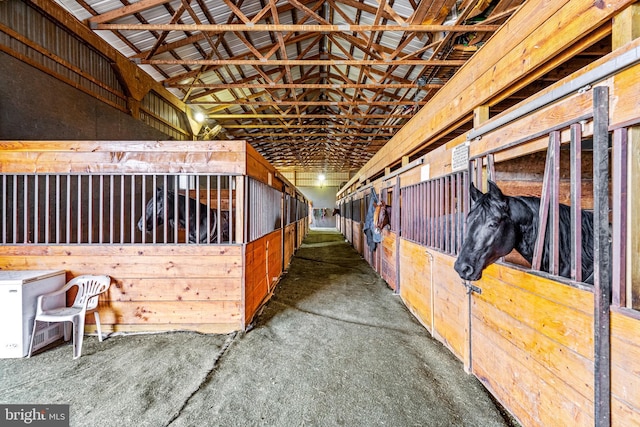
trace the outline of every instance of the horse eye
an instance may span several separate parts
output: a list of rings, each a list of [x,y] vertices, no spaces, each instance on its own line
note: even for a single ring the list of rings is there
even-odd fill
[[[498,222],[494,221],[492,221],[488,224],[489,228],[493,229],[497,229],[498,227]]]

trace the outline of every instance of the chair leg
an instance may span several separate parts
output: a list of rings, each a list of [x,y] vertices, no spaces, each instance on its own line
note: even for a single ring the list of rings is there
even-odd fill
[[[73,323],[72,322],[64,321],[63,323],[64,341],[67,342],[71,339],[71,335]]]
[[[101,326],[99,314],[96,310],[94,313],[94,314],[97,330],[99,341],[102,342],[103,340],[101,329]]]
[[[30,358],[32,354],[33,345],[36,329],[37,324],[37,320],[34,319],[33,329],[32,331],[30,343],[27,358]]]
[[[84,335],[84,316],[75,316],[73,323],[73,345],[74,355],[73,359],[80,358],[83,341]]]

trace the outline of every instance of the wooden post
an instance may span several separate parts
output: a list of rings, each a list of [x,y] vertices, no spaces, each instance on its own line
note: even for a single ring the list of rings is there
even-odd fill
[[[487,105],[483,105],[476,107],[473,111],[473,125],[474,127],[478,127],[489,119],[489,106]]]
[[[607,427],[611,425],[610,393],[611,389],[610,340],[610,285],[609,218],[609,139],[608,130],[609,98],[608,87],[599,86],[594,88],[593,170],[594,190],[594,309],[594,343],[595,347],[594,356],[594,406],[595,410],[594,419],[594,424],[599,427]]]
[[[627,189],[628,203],[626,215],[627,221],[627,228],[626,257],[627,261],[626,272],[626,295],[617,295],[617,303],[640,310],[640,262],[634,262],[640,255],[640,218],[635,213],[640,206],[640,193],[635,190],[640,184],[640,127],[630,127],[627,134],[628,174]],[[635,3],[616,15],[613,22],[612,35],[612,48],[615,49],[626,44],[640,36],[640,3]]]

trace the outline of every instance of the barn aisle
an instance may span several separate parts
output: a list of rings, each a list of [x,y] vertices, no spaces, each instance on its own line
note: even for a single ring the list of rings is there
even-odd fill
[[[217,369],[190,400],[172,426],[199,426],[205,418],[210,425],[321,426],[509,426],[478,380],[464,373],[462,365],[440,344],[430,338],[427,331],[410,315],[400,300],[337,231],[311,230],[288,271],[251,331],[235,340],[221,360]]]
[[[101,343],[94,337],[86,337],[82,358],[73,362],[71,346],[63,345],[36,355],[30,359],[0,359],[0,403],[70,403],[72,426],[339,426],[510,426],[478,381],[464,372],[461,363],[419,325],[379,277],[336,231],[314,230],[307,237],[273,296],[249,332],[229,335],[204,335],[191,332],[114,336]]]

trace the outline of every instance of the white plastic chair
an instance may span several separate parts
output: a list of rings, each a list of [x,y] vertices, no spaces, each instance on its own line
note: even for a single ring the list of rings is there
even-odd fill
[[[74,359],[80,358],[83,339],[86,313],[92,311],[95,317],[99,340],[102,343],[102,337],[100,321],[98,312],[94,311],[97,307],[99,295],[107,291],[110,286],[111,278],[105,275],[98,276],[94,275],[83,275],[75,277],[71,280],[61,289],[57,291],[39,296],[37,300],[37,307],[28,355],[27,357],[31,357],[36,327],[38,321],[49,322],[72,322],[73,326],[73,343]],[[78,289],[74,302],[71,307],[63,307],[48,309],[46,307],[46,298],[65,293],[74,286]],[[69,340],[69,328],[65,326],[64,331],[65,342]]]

